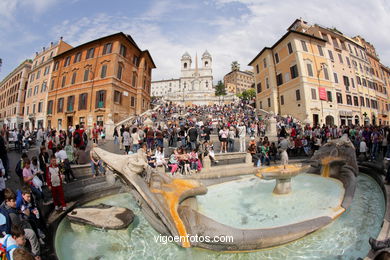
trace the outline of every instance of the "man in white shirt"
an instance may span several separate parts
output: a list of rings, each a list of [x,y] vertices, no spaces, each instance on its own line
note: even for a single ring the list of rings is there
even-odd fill
[[[246,152],[246,144],[245,140],[246,132],[246,128],[243,122],[239,122],[241,123],[237,126],[239,139],[240,145],[240,152]]]

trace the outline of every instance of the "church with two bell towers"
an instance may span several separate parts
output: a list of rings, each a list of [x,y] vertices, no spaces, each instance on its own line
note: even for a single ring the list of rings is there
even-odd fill
[[[200,60],[200,64],[198,64],[198,57],[196,53],[194,62],[188,51],[184,53],[181,58],[181,73],[179,79],[152,81],[151,95],[155,97],[159,97],[171,102],[186,105],[211,105],[221,102],[220,98],[215,96],[215,91],[213,86],[212,57],[210,53],[206,50],[202,55]],[[233,101],[235,97],[227,95],[222,102],[227,103]]]
[[[205,92],[213,91],[212,61],[212,58],[209,52],[206,50],[203,54],[201,58],[201,66],[198,66],[198,59],[196,54],[195,59],[195,63],[193,67],[191,56],[186,52],[182,55],[181,62],[181,71],[180,84],[184,91],[192,92],[193,91],[207,91]]]

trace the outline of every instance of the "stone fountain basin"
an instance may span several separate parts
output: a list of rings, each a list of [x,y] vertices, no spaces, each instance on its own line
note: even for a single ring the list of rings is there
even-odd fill
[[[324,227],[333,221],[345,211],[341,206],[345,192],[342,182],[332,178],[325,178],[310,174],[302,174],[292,181],[301,182],[303,177],[311,179],[320,185],[324,178],[327,186],[319,194],[317,189],[312,193],[318,196],[317,200],[306,205],[306,209],[302,209],[298,200],[295,210],[290,203],[299,197],[303,197],[301,203],[307,203],[312,196],[305,191],[299,192],[293,191],[292,195],[280,196],[272,193],[275,181],[262,180],[256,177],[243,178],[239,181],[231,181],[209,186],[207,195],[197,197],[197,203],[183,203],[179,208],[179,213],[187,227],[188,233],[206,236],[217,236],[224,235],[233,237],[234,243],[196,243],[192,245],[213,250],[236,251],[261,249],[284,244],[293,241]],[[329,196],[325,199],[333,198],[332,203],[317,203],[324,194],[331,191],[336,192],[335,196]],[[283,202],[275,206],[279,211],[269,209],[270,205],[277,204],[279,200],[285,200],[289,205],[283,206]],[[322,209],[314,213],[309,209],[317,204]],[[274,221],[269,219],[277,216],[286,219],[283,221]],[[263,186],[263,192],[254,193]],[[295,182],[294,186],[302,188]],[[223,199],[226,203],[217,202]],[[287,196],[296,196],[291,199]],[[255,206],[257,198],[259,203]],[[261,207],[263,201],[264,208]],[[246,205],[246,209],[241,205]],[[264,201],[268,201],[267,205]]]

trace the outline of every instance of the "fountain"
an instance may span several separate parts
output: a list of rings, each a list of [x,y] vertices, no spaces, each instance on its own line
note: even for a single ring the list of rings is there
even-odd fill
[[[108,168],[122,178],[131,189],[131,193],[141,210],[137,210],[135,205],[129,206],[135,213],[137,219],[142,219],[143,232],[135,234],[138,225],[130,227],[132,237],[146,238],[145,234],[156,233],[149,230],[155,230],[162,235],[211,237],[224,235],[231,236],[234,240],[225,242],[196,241],[184,240],[176,243],[183,248],[198,247],[218,251],[243,251],[265,249],[277,254],[278,249],[267,249],[276,246],[280,246],[290,252],[294,245],[302,245],[303,241],[310,241],[315,244],[316,236],[329,232],[333,234],[328,238],[321,239],[334,239],[333,233],[357,222],[356,218],[348,224],[328,224],[339,223],[356,215],[345,210],[351,207],[350,211],[357,207],[352,205],[354,196],[358,196],[357,204],[366,195],[365,190],[355,189],[359,182],[369,182],[368,177],[356,177],[358,170],[356,162],[350,158],[354,148],[345,140],[339,140],[326,145],[313,155],[311,166],[296,164],[269,167],[259,170],[256,176],[238,176],[235,180],[210,182],[207,187],[200,182],[189,177],[173,178],[149,168],[142,154],[126,155],[111,154],[101,149],[95,149],[96,155],[106,163]],[[371,215],[378,219],[383,218],[383,195],[374,192],[378,204],[377,210]],[[186,256],[183,251],[170,247],[174,255]],[[380,224],[370,230],[370,236],[376,237]],[[351,239],[355,237],[351,234],[344,234],[340,237]],[[198,251],[191,251],[196,256],[206,256]],[[144,241],[151,247],[161,248],[153,243]],[[272,196],[272,194],[283,194],[286,196]],[[269,181],[275,179],[275,185]],[[336,252],[333,246],[330,251]],[[303,250],[307,255],[312,253]],[[355,239],[362,239],[358,235]],[[132,240],[128,243],[136,243]],[[364,208],[362,203],[359,207]]]
[[[276,183],[275,187],[273,191],[274,194],[287,194],[291,193],[291,179],[308,168],[308,166],[302,167],[302,164],[292,164],[288,165],[284,165],[267,167],[258,171],[256,175],[260,178],[267,180],[271,180],[275,179]]]

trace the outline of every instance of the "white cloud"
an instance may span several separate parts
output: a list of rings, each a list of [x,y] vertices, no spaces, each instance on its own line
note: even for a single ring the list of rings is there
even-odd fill
[[[64,40],[75,46],[103,36],[121,31],[132,36],[141,49],[149,50],[157,66],[153,73],[153,80],[157,80],[178,77],[180,73],[180,57],[186,50],[194,57],[197,51],[199,59],[205,48],[209,51],[213,58],[213,68],[215,81],[222,79],[224,75],[230,71],[230,63],[236,59],[241,65],[241,69],[250,69],[247,65],[263,47],[272,45],[283,35],[290,24],[297,18],[301,17],[311,23],[318,23],[330,27],[336,27],[348,36],[353,36],[359,34],[375,45],[383,63],[390,65],[390,50],[386,47],[390,45],[390,4],[382,0],[375,0],[360,2],[352,0],[339,1],[331,0],[327,2],[306,0],[298,1],[287,0],[283,1],[261,0],[210,0],[202,2],[193,2],[189,4],[177,3],[172,0],[153,1],[149,9],[135,17],[112,15],[104,13],[96,14],[76,19],[68,19],[54,27],[49,36],[52,40],[64,35]],[[178,25],[179,29],[167,27],[166,22],[177,24],[179,20],[187,20],[183,13],[189,10],[197,14],[196,20],[187,22],[188,28]],[[204,8],[211,8],[215,15],[207,15],[199,12],[204,10],[195,5],[200,5]],[[44,3],[50,3],[57,0],[38,0]],[[245,11],[236,11],[240,8]],[[44,4],[39,5],[42,9]]]

